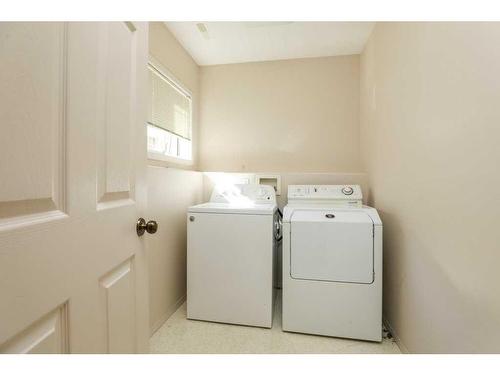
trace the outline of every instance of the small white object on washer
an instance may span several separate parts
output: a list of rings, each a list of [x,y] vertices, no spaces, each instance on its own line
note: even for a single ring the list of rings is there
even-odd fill
[[[288,190],[288,204],[284,207],[283,220],[283,330],[288,331],[375,341],[382,341],[382,223],[375,209],[362,205],[362,193],[359,185],[289,185]]]

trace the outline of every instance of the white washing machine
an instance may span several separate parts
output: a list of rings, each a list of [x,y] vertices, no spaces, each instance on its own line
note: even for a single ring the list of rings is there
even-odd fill
[[[345,186],[333,185],[289,185],[288,190],[288,202],[283,212],[283,330],[288,331],[374,341],[382,341],[382,224],[376,209],[362,205],[362,191],[358,185]]]
[[[247,185],[236,185],[216,186],[208,203],[193,206],[188,209],[187,228],[188,235],[187,252],[187,318],[253,326],[272,327],[274,296],[274,270],[276,259],[276,247],[281,235],[281,221],[274,190],[271,186],[249,184]]]

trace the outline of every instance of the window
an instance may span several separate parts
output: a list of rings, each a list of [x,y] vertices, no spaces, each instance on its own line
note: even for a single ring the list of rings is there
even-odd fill
[[[158,64],[151,62],[148,65],[148,69],[150,93],[150,101],[148,115],[147,134],[148,142],[148,153],[150,158],[169,161],[192,161],[192,101],[191,94],[185,89],[173,78],[165,73],[167,71],[161,68]]]

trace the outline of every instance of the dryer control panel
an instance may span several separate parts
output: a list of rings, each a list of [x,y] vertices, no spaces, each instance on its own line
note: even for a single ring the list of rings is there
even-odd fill
[[[342,205],[352,207],[362,207],[362,192],[359,185],[288,185],[288,203],[316,203]]]

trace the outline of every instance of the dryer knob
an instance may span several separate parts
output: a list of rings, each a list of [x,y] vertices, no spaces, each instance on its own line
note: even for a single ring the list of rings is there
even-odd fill
[[[353,188],[349,186],[342,188],[342,193],[346,195],[352,195],[353,193]]]

